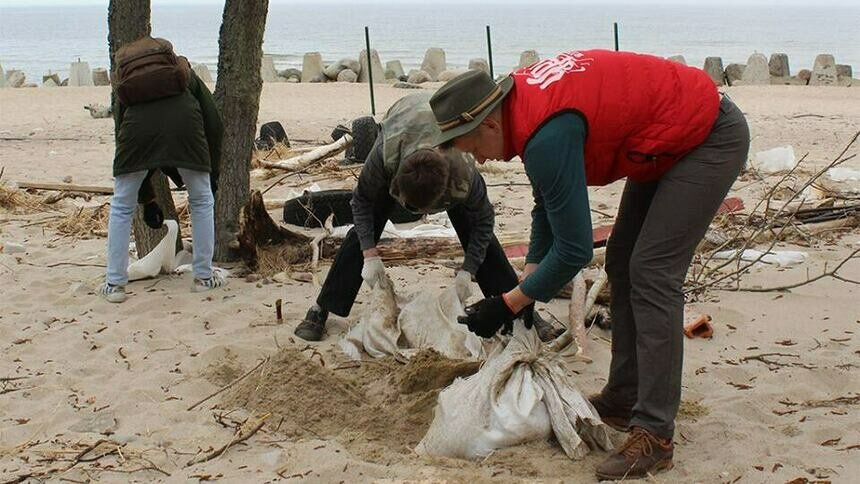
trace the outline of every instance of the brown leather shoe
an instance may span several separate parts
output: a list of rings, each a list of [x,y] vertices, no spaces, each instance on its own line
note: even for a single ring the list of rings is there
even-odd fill
[[[595,394],[588,398],[589,402],[593,405],[604,423],[614,429],[623,432],[628,432],[630,419],[632,418],[632,407],[628,408],[624,408],[608,403],[602,394]]]
[[[663,470],[667,470],[673,468],[673,444],[671,439],[663,439],[655,436],[643,428],[634,427],[627,441],[618,448],[615,453],[602,463],[596,470],[596,475],[599,480],[619,480],[644,478]]]

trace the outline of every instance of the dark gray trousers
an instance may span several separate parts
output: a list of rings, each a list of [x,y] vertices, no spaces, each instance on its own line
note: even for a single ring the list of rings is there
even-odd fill
[[[680,403],[683,350],[683,284],[696,247],[703,237],[718,208],[747,160],[750,139],[748,125],[741,111],[727,98],[722,98],[720,112],[708,138],[680,161],[657,181],[644,183],[626,181],[614,229],[607,244],[606,267],[611,285],[612,359],[608,381],[603,391],[604,398],[613,405],[633,409],[632,426],[643,427],[659,437],[672,438],[674,430],[674,422]]]

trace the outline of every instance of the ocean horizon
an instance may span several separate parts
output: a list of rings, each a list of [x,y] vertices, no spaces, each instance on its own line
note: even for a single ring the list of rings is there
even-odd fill
[[[725,65],[734,62],[745,63],[751,53],[787,53],[792,73],[811,67],[817,54],[832,53],[838,63],[860,67],[860,6],[842,5],[811,6],[789,5],[782,6],[629,4],[486,4],[473,1],[450,5],[331,3],[314,4],[270,4],[263,50],[274,57],[276,68],[300,67],[304,52],[319,51],[327,63],[345,57],[357,59],[365,44],[363,27],[369,26],[372,48],[377,49],[383,62],[399,59],[406,70],[418,67],[428,47],[442,47],[446,52],[449,68],[465,67],[471,58],[487,58],[485,25],[491,25],[495,72],[507,72],[517,65],[521,51],[532,48],[544,57],[566,50],[596,48],[613,49],[613,22],[619,22],[620,49],[666,56],[682,54],[690,65],[701,67],[706,56],[721,56]],[[41,76],[50,72],[67,76],[70,63],[80,58],[94,67],[108,67],[106,5],[70,5],[20,6],[0,6],[0,64],[5,70],[22,69],[30,82],[41,83]],[[153,35],[171,39],[177,52],[196,63],[206,64],[215,75],[223,4],[158,5],[152,7]]]

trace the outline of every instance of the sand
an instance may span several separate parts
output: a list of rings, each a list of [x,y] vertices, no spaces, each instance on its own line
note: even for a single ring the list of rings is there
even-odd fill
[[[92,209],[108,200],[102,196],[13,211],[0,207],[0,242],[23,243],[27,252],[0,256],[0,483],[30,475],[75,481],[126,482],[217,480],[224,482],[342,482],[447,480],[451,482],[589,482],[604,453],[594,453],[578,463],[567,459],[557,443],[540,442],[501,451],[480,462],[420,457],[410,451],[428,424],[436,392],[454,375],[467,374],[470,368],[450,369],[451,362],[428,354],[409,366],[387,359],[354,367],[336,348],[337,340],[358,318],[370,294],[364,289],[350,318],[331,317],[327,340],[310,346],[291,335],[316,293],[306,277],[267,279],[232,277],[228,288],[207,294],[191,294],[188,276],[169,276],[131,284],[129,301],[113,306],[91,295],[103,272],[105,240],[97,229],[68,237],[56,222],[85,207]],[[686,341],[683,401],[677,424],[675,469],[656,478],[665,482],[784,482],[797,478],[855,483],[860,471],[860,287],[829,278],[785,293],[711,292],[693,304],[713,317],[714,339]],[[108,88],[0,90],[0,162],[4,181],[61,182],[66,176],[80,184],[109,186],[113,143],[113,121],[92,119],[82,105],[108,100]],[[860,128],[860,89],[774,86],[732,88],[728,91],[750,119],[754,152],[788,144],[808,157],[810,170],[831,160]],[[280,120],[298,145],[325,140],[333,127],[370,110],[366,85],[277,84],[264,87],[260,121]],[[759,267],[744,279],[744,284],[770,286],[795,282],[831,266],[860,245],[860,230],[853,228],[806,242],[781,243],[778,247],[807,251],[809,260],[796,268]],[[504,184],[526,182],[521,165],[494,163],[483,169],[497,213],[497,234],[525,238],[529,226],[530,189]],[[453,271],[443,263],[424,262],[389,269],[398,291],[405,296],[450,283]],[[591,393],[604,384],[609,362],[608,333],[595,328],[590,334],[593,363],[571,366],[581,390]],[[208,462],[186,467],[193,457],[232,442],[237,424],[267,417],[261,431]],[[279,199],[317,180],[325,188],[352,187],[353,177],[324,174],[291,180],[266,194]],[[615,213],[622,184],[591,190],[592,208],[608,215]],[[749,204],[762,194],[765,185],[746,175],[732,190]],[[379,87],[376,93],[379,112],[410,91]],[[240,383],[190,411],[186,409],[269,358]],[[565,320],[567,301],[556,300],[541,309]],[[860,260],[845,265],[842,276],[860,280]],[[285,322],[276,325],[273,302],[283,299]],[[267,187],[273,180],[254,179],[254,187]],[[595,225],[611,219],[595,212]],[[860,168],[860,160],[852,159],[845,166]]]

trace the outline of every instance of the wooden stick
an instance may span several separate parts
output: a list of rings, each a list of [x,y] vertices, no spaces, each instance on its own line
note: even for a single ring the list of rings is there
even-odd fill
[[[338,154],[344,151],[353,143],[352,135],[346,134],[337,141],[328,145],[322,146],[304,154],[284,160],[272,162],[263,160],[260,163],[262,167],[294,171],[301,170],[314,163],[319,162]]]
[[[186,467],[211,460],[223,454],[234,444],[240,443],[250,438],[251,437],[262,428],[270,414],[266,414],[256,422],[253,426],[249,426],[239,431],[227,444],[217,449],[207,453],[199,455],[195,457],[186,463]]]
[[[64,191],[88,193],[107,195],[113,195],[113,187],[79,185],[63,183],[48,183],[26,182],[18,182],[17,184],[20,189],[32,189],[54,191]]]
[[[264,364],[269,361],[269,358],[267,357],[246,373],[235,379],[231,382],[197,402],[187,408],[187,411],[191,411],[198,406],[221,393],[225,391],[244,379]]]

